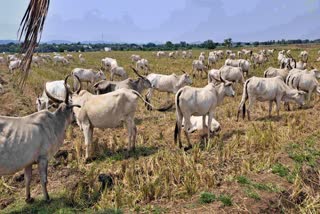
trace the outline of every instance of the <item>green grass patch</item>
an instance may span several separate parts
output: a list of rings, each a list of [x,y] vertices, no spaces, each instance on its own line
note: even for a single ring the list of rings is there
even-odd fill
[[[251,180],[244,176],[238,176],[236,179],[238,183],[243,184],[251,184]]]
[[[272,173],[279,175],[280,177],[284,177],[289,175],[290,170],[286,167],[279,163],[276,163],[276,164],[272,166]]]
[[[230,195],[220,195],[218,199],[219,201],[223,203],[224,206],[232,206],[233,202],[232,203],[232,199]]]
[[[208,192],[202,192],[200,195],[200,203],[204,204],[209,203],[211,203],[215,201],[216,200],[216,196],[212,193]]]
[[[246,195],[251,198],[257,200],[255,201],[261,200],[260,195],[254,190],[250,188],[247,188],[245,191]]]

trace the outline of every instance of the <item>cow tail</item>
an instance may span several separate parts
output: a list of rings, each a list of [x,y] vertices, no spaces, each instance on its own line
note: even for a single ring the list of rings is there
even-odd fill
[[[250,81],[250,79],[248,79],[245,83],[244,85],[242,98],[240,103],[237,116],[237,121],[239,118],[240,112],[242,109],[242,117],[244,120],[246,111],[246,107],[245,103],[248,98],[248,95],[247,86]]]
[[[179,99],[181,94],[182,94],[182,90],[179,90],[177,94],[176,95],[175,101],[176,113],[177,113],[176,117],[176,121],[174,135],[174,140],[175,144],[177,141],[177,137],[179,132],[180,132],[178,122],[179,122],[179,118],[177,117],[181,117],[178,115],[182,115],[182,113],[180,107]]]
[[[163,112],[167,111],[172,108],[173,104],[169,104],[168,106],[161,108],[156,108],[150,103],[144,99],[142,95],[138,92],[134,90],[131,91],[140,98],[145,104],[153,109],[157,110],[158,111]]]

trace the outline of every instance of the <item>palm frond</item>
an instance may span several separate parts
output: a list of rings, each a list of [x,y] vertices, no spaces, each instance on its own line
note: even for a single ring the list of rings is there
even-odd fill
[[[37,45],[40,40],[43,29],[44,24],[49,8],[50,0],[30,0],[28,7],[23,17],[18,31],[20,35],[19,36],[19,41],[23,40],[21,47],[21,52],[26,54],[25,55],[22,60],[21,66],[21,70],[19,82],[19,87],[23,87],[25,84],[28,77],[34,51]]]

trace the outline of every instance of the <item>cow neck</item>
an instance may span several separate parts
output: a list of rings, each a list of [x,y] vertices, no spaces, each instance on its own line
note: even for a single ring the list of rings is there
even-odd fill
[[[178,75],[175,77],[178,81],[175,87],[176,87],[177,90],[184,86],[184,82],[182,77],[181,79],[182,75],[179,75],[178,77]]]
[[[224,98],[223,87],[224,87],[223,84],[225,83],[220,83],[219,85],[215,86],[214,87],[215,90],[214,90],[216,94],[217,98],[217,105],[220,105],[222,102]]]

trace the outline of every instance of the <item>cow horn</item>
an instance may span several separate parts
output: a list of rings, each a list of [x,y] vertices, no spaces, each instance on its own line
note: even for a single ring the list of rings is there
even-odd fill
[[[136,75],[144,79],[146,79],[144,76],[140,75],[136,69],[134,67],[130,66],[132,70],[133,70]]]
[[[67,86],[67,81],[68,79],[71,75],[70,74],[66,76],[64,82],[64,84],[66,92],[65,102],[68,106],[69,102],[69,90]]]
[[[224,83],[227,82],[222,78],[221,71],[220,73],[220,81]]]
[[[76,75],[73,76],[76,77],[76,78],[79,83],[79,87],[77,91],[74,92],[77,94],[79,94],[81,90],[82,85],[81,84],[80,78]]]
[[[185,75],[186,73],[184,70],[181,70]]]

